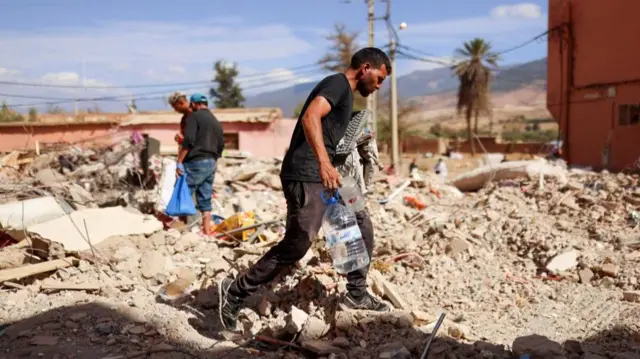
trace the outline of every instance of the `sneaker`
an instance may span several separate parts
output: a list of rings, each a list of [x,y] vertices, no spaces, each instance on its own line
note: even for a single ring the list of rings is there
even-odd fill
[[[218,284],[219,316],[222,324],[226,330],[234,331],[236,328],[238,314],[241,308],[241,299],[233,296],[228,293],[229,288],[234,281],[228,278],[223,278]]]
[[[366,310],[380,312],[386,312],[390,311],[390,307],[386,304],[375,297],[368,292],[364,296],[358,299],[356,299],[349,293],[346,294],[340,305],[343,309],[350,310]]]

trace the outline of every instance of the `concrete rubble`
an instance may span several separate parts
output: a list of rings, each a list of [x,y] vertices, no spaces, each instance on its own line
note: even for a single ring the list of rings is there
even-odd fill
[[[422,180],[414,180],[387,203],[383,202],[405,179],[381,176],[375,180],[367,204],[376,230],[376,244],[369,279],[371,291],[395,308],[389,313],[348,312],[336,308],[341,295],[345,293],[346,278],[335,273],[321,237],[297,266],[247,301],[240,318],[241,333],[224,333],[217,322],[217,280],[244,271],[283,236],[285,207],[278,177],[280,159],[265,161],[229,156],[220,160],[215,184],[214,213],[224,218],[251,211],[256,225],[204,238],[195,225],[177,223],[156,212],[164,204],[171,159],[156,159],[167,166],[140,181],[138,146],[119,144],[108,149],[69,149],[37,156],[3,174],[0,229],[14,241],[0,250],[0,338],[3,342],[0,358],[72,356],[79,349],[93,358],[123,358],[162,349],[166,358],[183,358],[181,351],[205,353],[216,345],[237,350],[236,357],[298,358],[304,355],[328,358],[418,358],[440,313],[447,315],[430,350],[430,358],[510,358],[527,354],[532,358],[624,358],[640,355],[640,219],[640,191],[638,175],[615,174],[563,169],[543,162],[489,164],[497,173],[482,168],[448,183],[427,172]],[[406,201],[409,196],[426,206],[421,211]],[[91,310],[69,310],[81,305],[96,305]],[[12,155],[13,164],[21,157]]]

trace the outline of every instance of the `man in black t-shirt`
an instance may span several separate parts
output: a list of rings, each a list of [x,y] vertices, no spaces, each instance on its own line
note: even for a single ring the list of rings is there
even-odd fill
[[[287,227],[283,240],[269,250],[254,266],[234,280],[226,278],[219,283],[219,316],[225,328],[235,329],[237,316],[243,304],[244,299],[275,278],[281,270],[293,265],[305,255],[319,231],[326,206],[321,199],[321,193],[326,190],[337,190],[341,184],[340,176],[333,163],[337,145],[344,135],[352,115],[355,90],[365,97],[379,89],[387,75],[392,71],[389,59],[384,52],[376,48],[364,48],[353,54],[349,68],[343,72],[331,75],[325,78],[312,90],[303,107],[292,136],[289,148],[284,158],[280,175],[287,204]],[[345,309],[361,309],[379,311],[388,311],[389,307],[375,298],[367,291],[366,278],[368,268],[347,274],[347,293],[341,304]],[[373,249],[373,226],[366,211],[355,213],[370,257]]]

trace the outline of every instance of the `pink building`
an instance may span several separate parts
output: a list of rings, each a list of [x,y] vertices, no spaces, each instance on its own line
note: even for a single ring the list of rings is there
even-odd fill
[[[179,129],[180,114],[170,112],[152,112],[150,113],[124,114],[88,114],[79,119],[66,115],[41,115],[38,122],[0,123],[0,152],[7,152],[15,150],[34,150],[37,142],[42,149],[58,144],[111,143],[116,140],[130,135],[135,131],[145,133],[161,142],[161,149],[164,154],[177,154],[177,145],[174,138]],[[269,158],[283,155],[289,143],[296,121],[291,119],[284,119],[281,110],[276,108],[257,108],[253,109],[214,109],[214,113],[223,126],[225,141],[225,149],[246,152],[258,158]]]

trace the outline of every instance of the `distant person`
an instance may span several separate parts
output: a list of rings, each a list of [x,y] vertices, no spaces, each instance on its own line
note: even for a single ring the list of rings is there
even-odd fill
[[[417,160],[414,157],[411,162],[409,166],[409,173],[412,174],[413,174],[414,171],[418,170],[418,165],[416,163]]]
[[[202,214],[202,231],[205,236],[211,233],[211,219],[213,185],[217,161],[221,155],[224,147],[222,127],[219,122],[208,109],[208,102],[206,96],[196,93],[191,96],[189,106],[190,110],[185,110],[181,96],[172,105],[176,111],[185,114],[181,122],[182,130],[182,139],[178,156],[176,171],[176,178],[186,172],[188,185],[191,193],[196,195],[196,207]]]
[[[442,178],[443,180],[447,178],[448,172],[446,164],[442,158],[440,158],[434,168],[434,172]]]

